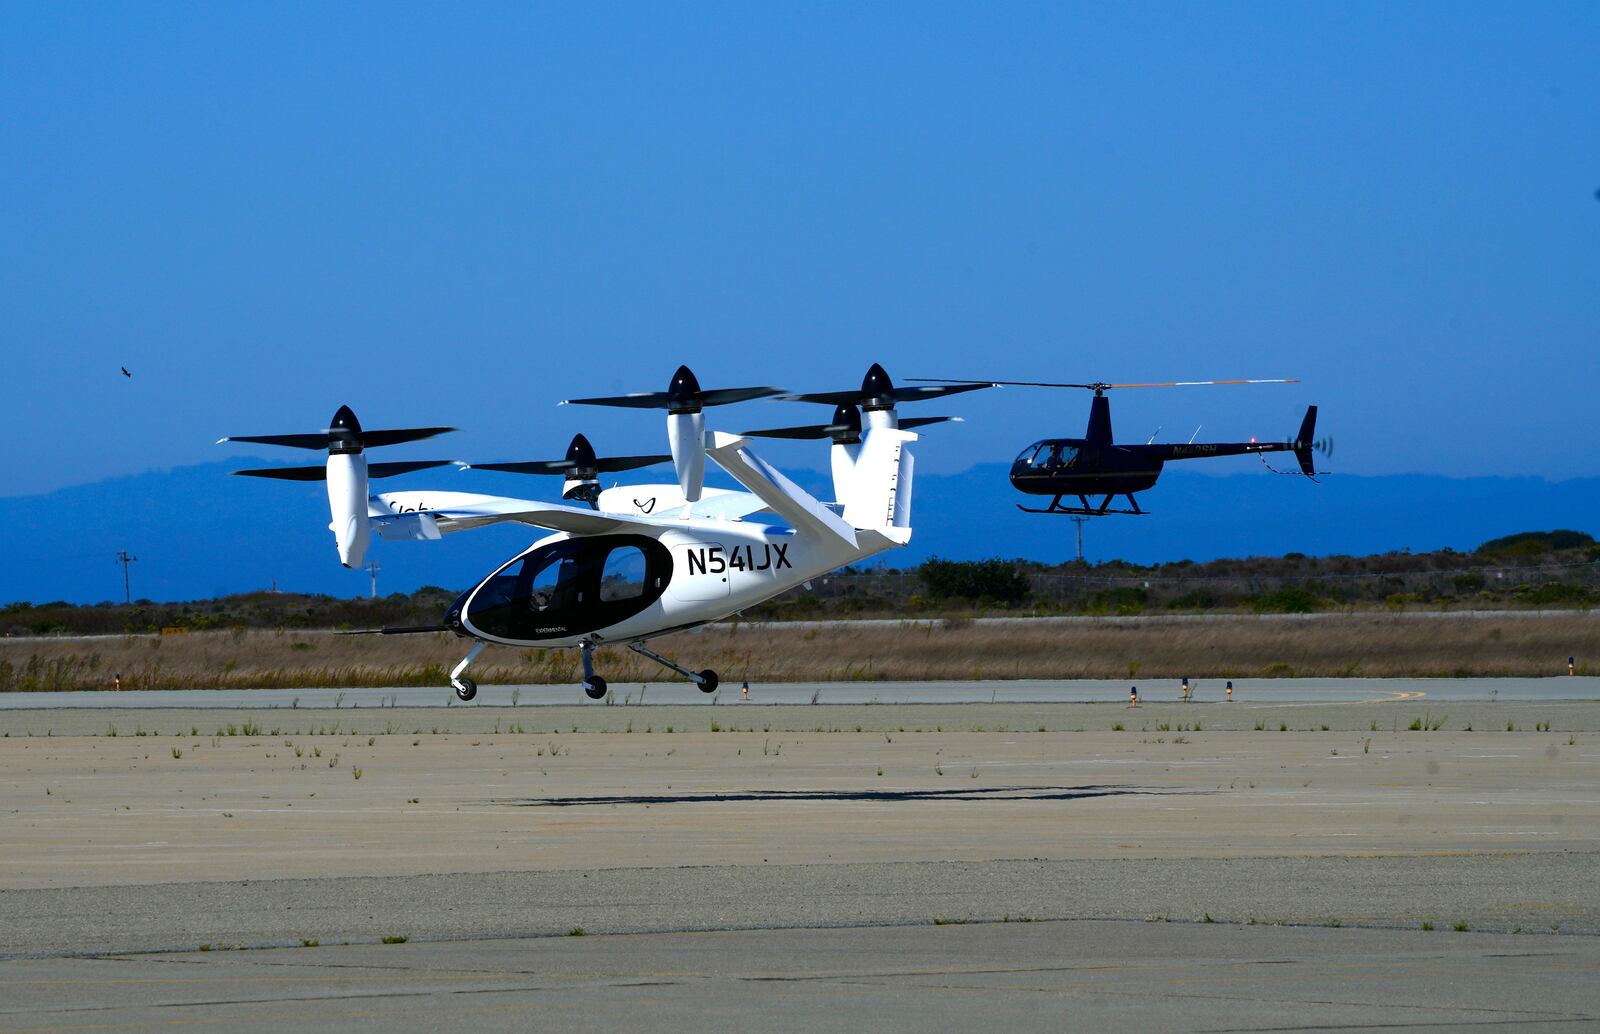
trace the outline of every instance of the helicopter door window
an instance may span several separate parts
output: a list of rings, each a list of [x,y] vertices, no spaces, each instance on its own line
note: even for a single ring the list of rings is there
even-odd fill
[[[639,548],[632,546],[623,546],[611,550],[606,557],[600,584],[600,598],[602,602],[609,602],[630,600],[643,595],[645,591],[646,561],[644,554]]]

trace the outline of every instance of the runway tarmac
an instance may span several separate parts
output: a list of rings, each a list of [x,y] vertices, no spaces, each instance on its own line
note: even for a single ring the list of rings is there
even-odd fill
[[[0,1030],[196,1024],[509,1028],[538,1017],[560,1026],[968,1029],[995,1026],[1192,1030],[1485,1024],[1568,1031],[1600,1022],[1600,705],[1579,700],[1487,699],[1483,686],[1429,682],[1425,698],[1371,691],[1359,700],[1260,702],[1039,703],[946,703],[692,704],[520,707],[232,707],[185,707],[10,709],[0,723]],[[1516,680],[1530,695],[1545,684],[1593,680]]]
[[[447,687],[330,688],[225,690],[43,692],[0,694],[0,710],[54,708],[253,708],[504,707],[517,706],[605,705],[586,699],[577,685],[482,685],[471,705],[461,705]],[[1027,680],[944,682],[868,682],[757,684],[750,689],[752,702],[764,704],[914,704],[1127,702],[1130,686],[1138,686],[1143,701],[1180,700],[1180,679],[1134,680]],[[1337,679],[1298,678],[1233,680],[1236,703],[1334,703],[1414,699],[1441,702],[1600,701],[1600,676],[1562,676],[1545,678]],[[724,684],[715,695],[704,694],[686,681],[612,685],[612,702],[651,706],[725,703],[743,699],[739,684]],[[1225,701],[1225,679],[1191,680],[1191,703]]]
[[[873,928],[736,931],[288,949],[0,962],[0,1031],[118,1030],[173,1026],[249,1031],[285,1028],[424,1030],[631,1029],[715,1031],[919,1030],[1349,1031],[1492,1030],[1571,1033],[1600,1027],[1594,976],[1600,969],[1600,940],[1459,933],[1124,922],[1051,922]]]

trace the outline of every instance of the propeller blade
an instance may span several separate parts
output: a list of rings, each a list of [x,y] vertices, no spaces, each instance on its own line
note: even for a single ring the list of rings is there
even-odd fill
[[[651,392],[612,397],[587,398],[566,400],[561,404],[580,404],[642,409],[664,409],[677,400],[665,392]],[[782,388],[767,386],[707,390],[696,393],[701,406],[719,406],[782,394]]]
[[[624,471],[671,462],[673,458],[667,454],[649,455],[598,458],[595,468],[598,473],[612,473]]]
[[[861,392],[857,390],[845,391],[810,393],[793,393],[780,395],[777,401],[790,401],[834,405],[858,405],[861,400]]]
[[[896,402],[909,402],[942,397],[949,395],[990,387],[991,385],[984,383],[969,383],[937,386],[897,387],[892,391]]]
[[[463,469],[487,470],[534,475],[559,475],[586,468],[581,464],[569,459],[560,460],[461,464]],[[614,473],[669,462],[673,459],[669,454],[597,458],[589,469],[599,473]]]
[[[902,419],[897,423],[901,429],[910,429],[945,422],[964,422],[964,418],[956,416],[939,416],[935,417],[919,417]]]
[[[311,450],[336,449],[343,451],[358,451],[365,447],[380,447],[425,439],[456,430],[452,427],[434,427],[379,430],[363,430],[353,411],[347,406],[341,406],[335,414],[330,427],[314,433],[277,435],[232,436],[219,439],[218,444],[226,442],[240,442],[281,446]]]
[[[742,432],[742,436],[778,439],[805,440],[817,440],[852,431],[859,433],[859,428],[854,429],[842,424],[811,425],[755,430]]]
[[[399,444],[426,439],[457,430],[452,427],[427,427],[369,431],[360,431],[359,438],[365,447],[379,447]]]
[[[426,460],[424,461],[402,461],[370,463],[367,468],[367,474],[370,479],[380,479],[417,471],[450,465],[455,461],[447,460]]]
[[[669,397],[667,393],[659,392],[644,392],[612,397],[585,398],[564,400],[561,404],[577,404],[606,406],[622,408],[649,409],[664,408],[668,405]]]
[[[326,479],[326,466],[285,467],[237,470],[230,473],[235,476],[246,476],[295,481],[321,481]]]
[[[569,460],[560,460],[511,462],[501,463],[479,463],[463,464],[461,469],[487,470],[522,474],[543,475],[563,474],[575,468],[576,464]]]
[[[297,434],[242,436],[231,436],[218,439],[217,444],[228,442],[240,442],[273,445],[311,450],[323,450],[329,446],[329,433],[325,431],[308,434]]]
[[[774,396],[782,394],[783,389],[770,386],[704,390],[699,394],[703,406],[718,406]]]

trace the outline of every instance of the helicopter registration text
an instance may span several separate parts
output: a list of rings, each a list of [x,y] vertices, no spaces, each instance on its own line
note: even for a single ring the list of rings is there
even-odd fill
[[[736,546],[729,550],[720,545],[692,547],[685,550],[689,574],[723,573],[729,570],[757,572],[793,568],[786,554],[789,543],[763,544],[761,553],[757,555],[753,545]]]

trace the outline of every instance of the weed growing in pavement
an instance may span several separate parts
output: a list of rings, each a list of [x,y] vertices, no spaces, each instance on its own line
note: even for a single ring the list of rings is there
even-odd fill
[[[386,935],[382,937],[382,943],[386,945],[399,944],[405,944],[409,939],[409,935]]]
[[[174,747],[171,750],[171,754],[174,760],[182,759],[183,755],[183,751],[180,748]]]

